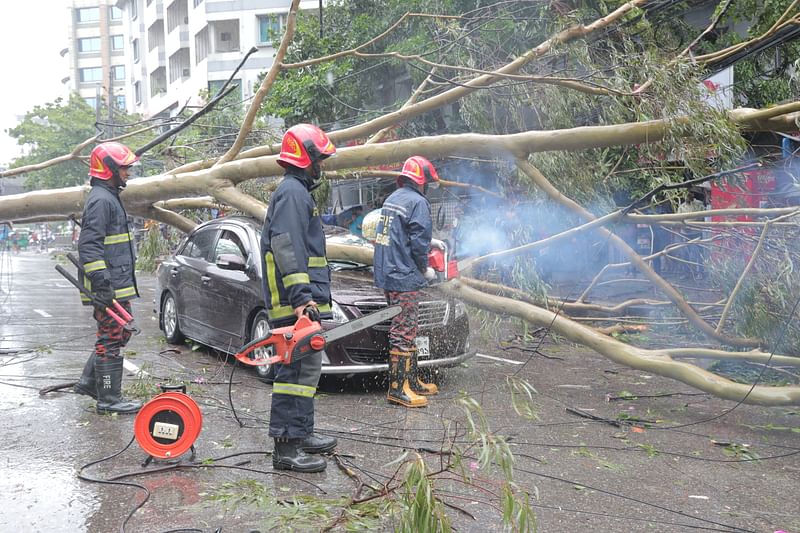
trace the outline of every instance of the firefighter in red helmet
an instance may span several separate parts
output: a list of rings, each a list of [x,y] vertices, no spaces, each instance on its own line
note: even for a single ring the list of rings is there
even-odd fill
[[[284,178],[271,196],[261,236],[262,281],[269,323],[273,328],[291,325],[305,313],[318,320],[331,318],[330,273],[326,258],[325,237],[319,212],[310,193],[319,183],[321,162],[335,153],[336,149],[325,133],[318,127],[308,124],[299,124],[290,128],[283,137],[278,163],[285,168]],[[273,468],[306,472],[320,472],[328,465],[323,458],[310,455],[330,452],[337,444],[336,438],[314,434],[314,396],[321,372],[323,352],[318,352],[286,365],[276,364],[268,435],[274,438]]]
[[[127,146],[114,142],[106,142],[96,146],[91,153],[89,174],[91,189],[85,204],[78,243],[79,257],[84,270],[83,282],[100,303],[93,313],[97,324],[97,337],[94,349],[75,388],[76,392],[96,398],[97,413],[135,413],[143,406],[139,400],[125,400],[121,393],[123,362],[121,351],[132,335],[103,311],[105,307],[111,307],[115,298],[129,313],[131,309],[130,300],[139,296],[134,271],[136,258],[134,244],[127,220],[127,215],[119,196],[120,191],[126,186],[131,166],[140,159]],[[92,302],[82,295],[85,306]]]
[[[435,168],[431,162],[420,156],[412,156],[406,160],[397,181],[398,188],[385,200],[377,226],[374,254],[374,278],[376,287],[384,289],[389,305],[399,304],[402,308],[401,313],[392,319],[389,335],[390,351],[390,385],[387,398],[390,402],[409,407],[422,407],[428,404],[425,396],[435,394],[439,391],[435,384],[425,383],[419,376],[416,340],[418,325],[418,311],[422,288],[435,278],[435,273],[428,263],[428,253],[431,246],[445,248],[441,241],[432,238],[432,226],[431,207],[425,195],[426,188],[438,187],[439,178]]]

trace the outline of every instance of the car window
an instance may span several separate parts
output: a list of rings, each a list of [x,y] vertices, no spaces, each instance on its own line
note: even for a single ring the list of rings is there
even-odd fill
[[[208,229],[202,229],[190,237],[181,253],[181,255],[197,259],[208,259],[216,236],[216,228],[210,228]]]
[[[230,230],[223,230],[217,242],[214,254],[215,261],[221,254],[232,254],[238,256],[245,262],[248,254],[247,249],[242,242],[239,236],[234,232]]]

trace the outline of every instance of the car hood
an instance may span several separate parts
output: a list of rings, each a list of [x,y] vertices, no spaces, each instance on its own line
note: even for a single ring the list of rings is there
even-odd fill
[[[374,286],[374,280],[371,272],[354,270],[340,270],[331,273],[331,284],[332,294],[336,302],[342,305],[355,305],[356,302],[365,302],[369,301],[386,302],[384,291]],[[438,300],[442,299],[441,295],[435,294],[428,290],[422,290],[423,300]]]

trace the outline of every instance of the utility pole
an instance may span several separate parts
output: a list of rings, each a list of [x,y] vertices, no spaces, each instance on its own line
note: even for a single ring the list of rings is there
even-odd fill
[[[110,66],[108,73],[109,82],[107,94],[108,94],[108,111],[109,137],[114,137],[113,116],[113,83],[114,71],[113,66]]]
[[[101,115],[102,93],[102,87],[99,83],[96,89],[95,107],[96,115],[96,123],[99,123],[101,119]]]

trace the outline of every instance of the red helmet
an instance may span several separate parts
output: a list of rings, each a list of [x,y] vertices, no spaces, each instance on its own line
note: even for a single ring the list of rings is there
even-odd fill
[[[420,156],[412,156],[405,161],[401,171],[401,177],[406,177],[418,185],[422,186],[428,183],[439,181],[439,177],[433,164],[425,158]],[[398,178],[398,185],[400,182],[400,178]]]
[[[290,128],[284,135],[278,162],[283,167],[290,165],[304,169],[334,154],[337,150],[324,131],[316,126],[309,124],[299,124]]]
[[[116,172],[121,167],[129,166],[139,160],[139,157],[132,152],[128,147],[120,143],[114,142],[106,142],[98,145],[91,151],[89,176],[105,180],[109,180]]]

